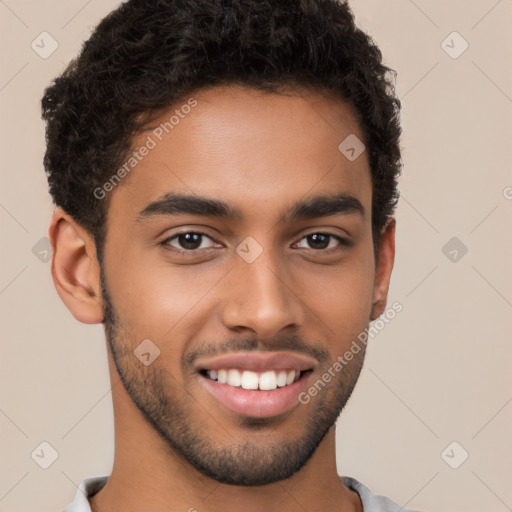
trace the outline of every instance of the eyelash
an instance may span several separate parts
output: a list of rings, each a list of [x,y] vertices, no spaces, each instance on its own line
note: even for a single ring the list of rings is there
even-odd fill
[[[197,234],[208,238],[213,241],[215,241],[205,232],[198,230],[191,230],[177,233],[165,239],[158,244],[169,250],[175,252],[180,255],[187,256],[194,256],[202,250],[200,249],[186,249],[180,250],[176,248],[172,249],[168,249],[168,245],[170,241],[175,239],[182,235],[191,234]],[[326,249],[309,249],[312,251],[319,253],[331,253],[331,251],[342,251],[351,246],[352,246],[352,242],[337,235],[327,232],[320,231],[316,232],[311,232],[299,239],[299,241],[312,235],[321,234],[333,238],[338,241],[340,245],[338,247]],[[207,251],[214,248],[208,248],[206,249],[201,249]]]

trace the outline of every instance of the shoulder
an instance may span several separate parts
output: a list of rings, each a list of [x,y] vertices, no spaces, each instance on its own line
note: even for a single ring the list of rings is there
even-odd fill
[[[368,487],[356,479],[348,476],[340,476],[342,483],[359,494],[363,507],[363,512],[420,512],[404,508],[393,501],[391,499],[384,496],[373,494]]]
[[[88,498],[100,491],[104,487],[109,477],[108,475],[85,478],[80,484],[76,492],[74,499],[62,512],[92,512],[89,503]]]

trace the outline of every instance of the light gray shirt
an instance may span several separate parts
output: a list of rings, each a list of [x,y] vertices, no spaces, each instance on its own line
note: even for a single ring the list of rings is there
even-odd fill
[[[373,494],[366,486],[354,478],[345,476],[341,476],[340,478],[344,485],[357,492],[361,499],[364,512],[418,512],[412,510],[406,509],[400,506],[388,498],[383,496]],[[88,478],[84,479],[80,484],[73,501],[62,512],[92,512],[87,498],[101,490],[107,482],[109,475]]]

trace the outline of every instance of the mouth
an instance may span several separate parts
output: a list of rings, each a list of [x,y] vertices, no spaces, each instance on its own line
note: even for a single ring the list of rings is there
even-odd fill
[[[299,395],[307,386],[308,381],[316,366],[316,362],[292,354],[246,353],[240,353],[203,362],[199,361],[196,367],[201,382],[212,397],[225,408],[242,416],[257,418],[267,418],[288,412],[300,403],[298,399]]]

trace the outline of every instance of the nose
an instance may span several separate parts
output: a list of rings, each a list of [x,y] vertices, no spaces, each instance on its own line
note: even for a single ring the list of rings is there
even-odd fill
[[[248,263],[241,258],[237,259],[229,280],[227,284],[226,300],[223,300],[222,316],[224,324],[228,329],[237,332],[249,330],[256,334],[260,339],[269,339],[280,334],[284,329],[296,329],[302,326],[304,318],[304,305],[298,295],[297,285],[290,274],[289,269],[285,269],[283,263],[279,264],[270,250],[265,250],[253,263]]]

